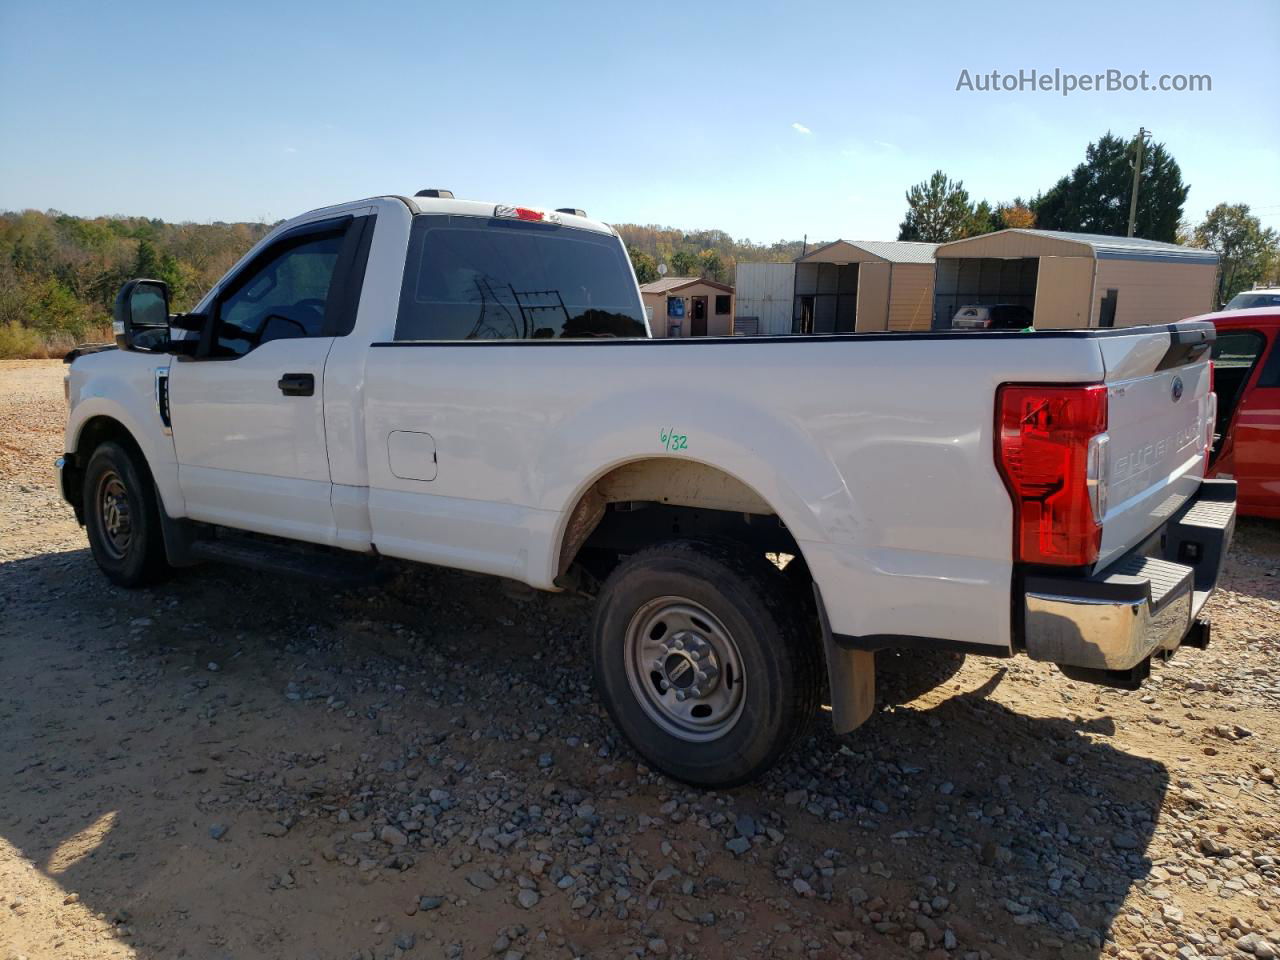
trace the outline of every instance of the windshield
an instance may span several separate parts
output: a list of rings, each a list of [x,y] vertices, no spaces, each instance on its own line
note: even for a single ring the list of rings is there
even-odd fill
[[[1247,292],[1236,295],[1224,308],[1229,310],[1280,306],[1280,292]]]
[[[621,242],[614,236],[573,228],[535,223],[519,223],[474,217],[420,216],[414,219],[396,330],[396,340],[487,340],[649,336],[634,277]]]

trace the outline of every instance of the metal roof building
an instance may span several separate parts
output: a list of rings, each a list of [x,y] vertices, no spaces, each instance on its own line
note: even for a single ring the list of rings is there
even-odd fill
[[[928,329],[931,321],[936,243],[838,240],[822,246],[795,261],[793,332],[812,333]]]
[[[936,267],[933,289],[933,327],[946,329],[960,306],[1002,303],[1021,304],[1032,309],[1036,328],[1063,328],[1173,322],[1211,309],[1219,257],[1213,251],[1138,238],[1015,228],[941,244],[934,252]]]

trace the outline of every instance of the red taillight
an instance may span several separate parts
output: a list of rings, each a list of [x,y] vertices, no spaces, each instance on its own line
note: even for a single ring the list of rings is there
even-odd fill
[[[1079,566],[1092,564],[1098,556],[1106,507],[1107,442],[1107,388],[1102,385],[1070,386],[1003,385],[997,392],[996,460],[1014,503],[1015,560],[1027,563]]]

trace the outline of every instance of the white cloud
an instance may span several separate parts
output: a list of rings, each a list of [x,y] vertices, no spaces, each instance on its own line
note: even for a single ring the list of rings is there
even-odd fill
[[[807,135],[812,132],[808,127],[798,122],[794,122],[790,125],[796,132]]]
[[[895,150],[898,149],[897,145],[893,143],[881,140],[873,140],[872,142],[876,145],[882,148]]]
[[[288,153],[294,153],[298,152],[296,147],[291,146],[287,146],[283,148],[283,152]]]

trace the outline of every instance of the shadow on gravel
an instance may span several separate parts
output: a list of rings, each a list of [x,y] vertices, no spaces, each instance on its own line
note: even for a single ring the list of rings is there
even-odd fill
[[[900,944],[916,928],[939,946],[949,925],[964,949],[989,948],[997,958],[1067,945],[1070,957],[1100,956],[1102,943],[1129,890],[1151,872],[1146,853],[1170,778],[1163,765],[1125,753],[1105,741],[1115,726],[1105,714],[1076,719],[1026,716],[989,698],[999,684],[1020,682],[993,661],[991,676],[979,686],[922,709],[910,702],[957,675],[964,663],[959,656],[914,654],[907,660],[883,659],[882,707],[869,723],[849,737],[837,738],[823,727],[762,783],[733,792],[735,804],[785,828],[787,846],[811,850],[810,860],[834,849],[849,870],[831,878],[813,876],[811,886],[833,896],[832,928],[846,925],[851,910],[871,939],[878,934]],[[251,573],[210,567],[186,573],[153,591],[126,594],[100,583],[85,550],[6,564],[0,571],[0,611],[8,620],[3,636],[20,631],[93,653],[130,646],[131,668],[144,678],[169,656],[196,656],[197,634],[160,633],[125,639],[131,620],[163,607],[199,610],[202,636],[231,637],[251,623],[296,658],[318,649],[317,660],[354,649],[393,658],[405,623],[481,677],[493,662],[528,684],[539,682],[554,664],[580,654],[585,606],[555,598],[513,599],[499,582],[443,572],[416,573],[390,590],[320,597],[306,584],[266,583]],[[212,814],[194,813],[191,781],[174,780],[156,794],[145,820],[115,827],[106,815],[129,802],[128,772],[142,760],[111,729],[123,706],[96,688],[93,665],[75,680],[86,689],[43,703],[43,728],[24,727],[22,692],[0,693],[0,725],[10,725],[19,747],[0,750],[0,837],[36,861],[37,869],[94,912],[129,926],[128,905],[137,902],[136,876],[128,861],[174,871],[173,831],[202,838]],[[353,605],[379,632],[375,644],[348,633],[329,641],[305,627],[332,618],[356,625]],[[149,918],[182,923],[187,902],[179,892],[165,895],[152,886]],[[578,722],[602,729],[602,719],[567,703],[552,729],[559,736]],[[754,884],[784,897],[790,887],[765,856]],[[650,793],[599,801],[631,816],[652,806]],[[46,616],[69,606],[86,636],[72,639]],[[245,697],[281,694],[247,671],[237,678]],[[939,896],[955,905],[931,920],[909,905]],[[33,666],[15,662],[9,640],[0,649],[0,669],[20,678]],[[711,838],[713,871],[732,860]],[[133,943],[138,956],[149,960],[171,952]],[[516,636],[510,617],[527,616],[528,636]],[[117,632],[114,641],[92,636],[107,621]],[[316,713],[317,742],[324,741],[327,714]],[[104,727],[69,737],[83,719]],[[400,663],[411,671],[418,657],[406,648]]]
[[[945,683],[959,673],[965,663],[965,655],[947,652],[919,651],[902,652],[883,650],[876,653],[877,698],[881,706],[907,703]]]
[[[880,861],[890,876],[877,881],[875,869],[858,884],[872,897],[925,900],[941,889],[955,903],[969,902],[964,922],[948,918],[963,943],[982,943],[984,931],[1017,943],[1010,933],[1020,927],[1044,947],[1068,946],[1072,957],[1101,957],[1103,943],[1130,889],[1148,877],[1153,863],[1146,854],[1170,780],[1164,765],[1122,751],[1104,740],[1115,733],[1115,721],[1104,715],[1068,719],[1025,716],[989,697],[1006,678],[1006,669],[991,661],[993,675],[978,687],[923,709],[900,705],[955,673],[954,664],[946,657],[886,677],[890,695],[882,698],[882,709],[863,728],[842,739],[824,730],[769,781],[773,791],[806,791],[799,806],[824,821],[812,841],[866,848],[865,861]]]

